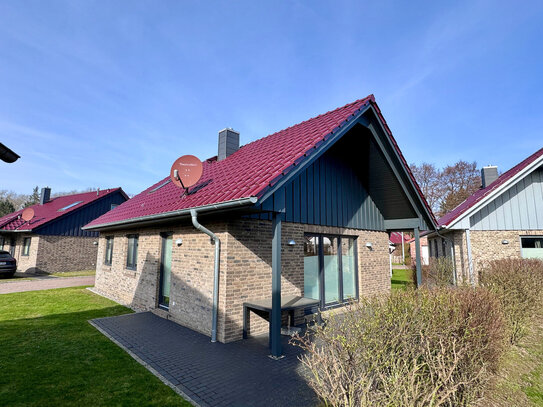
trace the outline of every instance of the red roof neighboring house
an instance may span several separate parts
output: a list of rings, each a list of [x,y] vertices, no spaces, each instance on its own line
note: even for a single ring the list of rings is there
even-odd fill
[[[402,233],[400,232],[392,232],[390,235],[389,239],[391,243],[396,244],[401,244],[402,242]],[[404,242],[408,242],[410,238],[410,236],[406,234],[403,234],[403,240]]]
[[[319,146],[331,137],[362,112],[373,106],[399,157],[428,212],[433,221],[433,215],[377,105],[374,96],[366,97],[243,146],[224,160],[219,161],[214,157],[203,163],[203,173],[199,183],[189,189],[189,193],[182,196],[181,190],[170,182],[168,177],[161,180],[133,198],[119,206],[115,211],[106,213],[88,224],[85,228],[93,228],[110,224],[127,223],[155,215],[201,207],[248,198],[255,198],[255,202],[271,189],[297,165],[310,158],[318,150]]]
[[[34,217],[29,221],[24,221],[21,217],[23,209],[4,216],[0,218],[0,231],[31,231],[65,215],[73,212],[95,201],[120,190],[124,194],[120,188],[116,188],[63,196],[52,198],[44,204],[37,204],[30,206],[34,211]]]
[[[485,188],[480,189],[451,211],[441,217],[438,221],[439,226],[446,227],[472,207],[484,199],[490,194],[508,181],[514,177],[531,164],[542,157],[543,157],[543,148],[542,148],[500,176],[493,182]]]

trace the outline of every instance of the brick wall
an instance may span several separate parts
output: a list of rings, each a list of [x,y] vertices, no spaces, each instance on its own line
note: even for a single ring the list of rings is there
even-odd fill
[[[15,234],[13,235],[5,235],[4,250],[9,251],[10,249],[11,236],[15,236],[15,245],[14,257],[17,261],[17,271],[22,272],[36,272],[36,262],[40,240],[40,236],[28,234]],[[31,238],[29,254],[28,256],[23,255],[23,245],[25,237],[29,237]]]
[[[101,235],[99,239],[95,290],[121,303],[138,310],[151,310],[199,332],[210,335],[211,329],[214,258],[214,247],[207,236],[190,225],[173,228],[155,229],[150,228],[131,231],[139,234],[138,265],[135,271],[126,269],[127,232]],[[249,299],[271,298],[271,254],[272,226],[270,221],[252,220],[247,219],[226,222],[202,223],[220,237],[222,246],[221,251],[218,332],[218,338],[222,343],[242,338],[242,304]],[[362,296],[390,291],[390,283],[387,233],[283,223],[282,236],[282,295],[303,295],[303,232],[324,233],[358,236],[359,291]],[[161,245],[160,232],[173,232],[172,265],[170,308],[167,312],[156,310],[157,306]],[[250,333],[256,334],[268,331],[268,322],[253,313],[250,319]],[[112,266],[104,266],[105,236],[114,236]],[[369,250],[364,246],[368,241],[373,243],[373,251]],[[294,246],[288,246],[287,242],[292,239],[298,243]],[[178,238],[184,242],[179,247],[174,244]]]
[[[36,269],[40,271],[49,273],[86,270],[93,269],[96,267],[97,246],[93,244],[99,240],[93,237],[55,236],[43,235],[39,235],[39,241],[38,252],[35,261]]]

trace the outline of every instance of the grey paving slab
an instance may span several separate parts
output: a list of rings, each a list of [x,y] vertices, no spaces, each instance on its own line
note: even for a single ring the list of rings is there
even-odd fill
[[[147,367],[179,392],[187,396],[196,404],[203,406],[286,406],[308,407],[319,404],[317,397],[304,380],[305,370],[296,357],[302,353],[300,349],[288,344],[288,338],[283,337],[284,359],[273,360],[268,357],[267,336],[244,340],[227,344],[211,343],[208,337],[148,312],[144,312],[113,317],[91,320],[92,324],[126,350]]]

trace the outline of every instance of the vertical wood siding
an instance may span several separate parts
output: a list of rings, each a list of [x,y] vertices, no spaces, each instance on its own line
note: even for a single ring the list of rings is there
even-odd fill
[[[543,229],[543,169],[540,168],[525,177],[493,200],[469,218],[469,227],[473,230],[526,230]],[[468,227],[467,222],[463,222],[461,226]]]

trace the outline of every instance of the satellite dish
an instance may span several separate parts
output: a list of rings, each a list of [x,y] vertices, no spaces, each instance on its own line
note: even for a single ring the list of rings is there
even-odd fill
[[[170,177],[173,183],[177,186],[186,189],[196,184],[202,176],[203,168],[202,162],[196,157],[192,155],[184,155],[176,160],[172,165],[170,173]]]
[[[29,221],[34,217],[35,213],[33,209],[31,208],[27,208],[23,210],[21,217],[23,220],[28,222]]]

